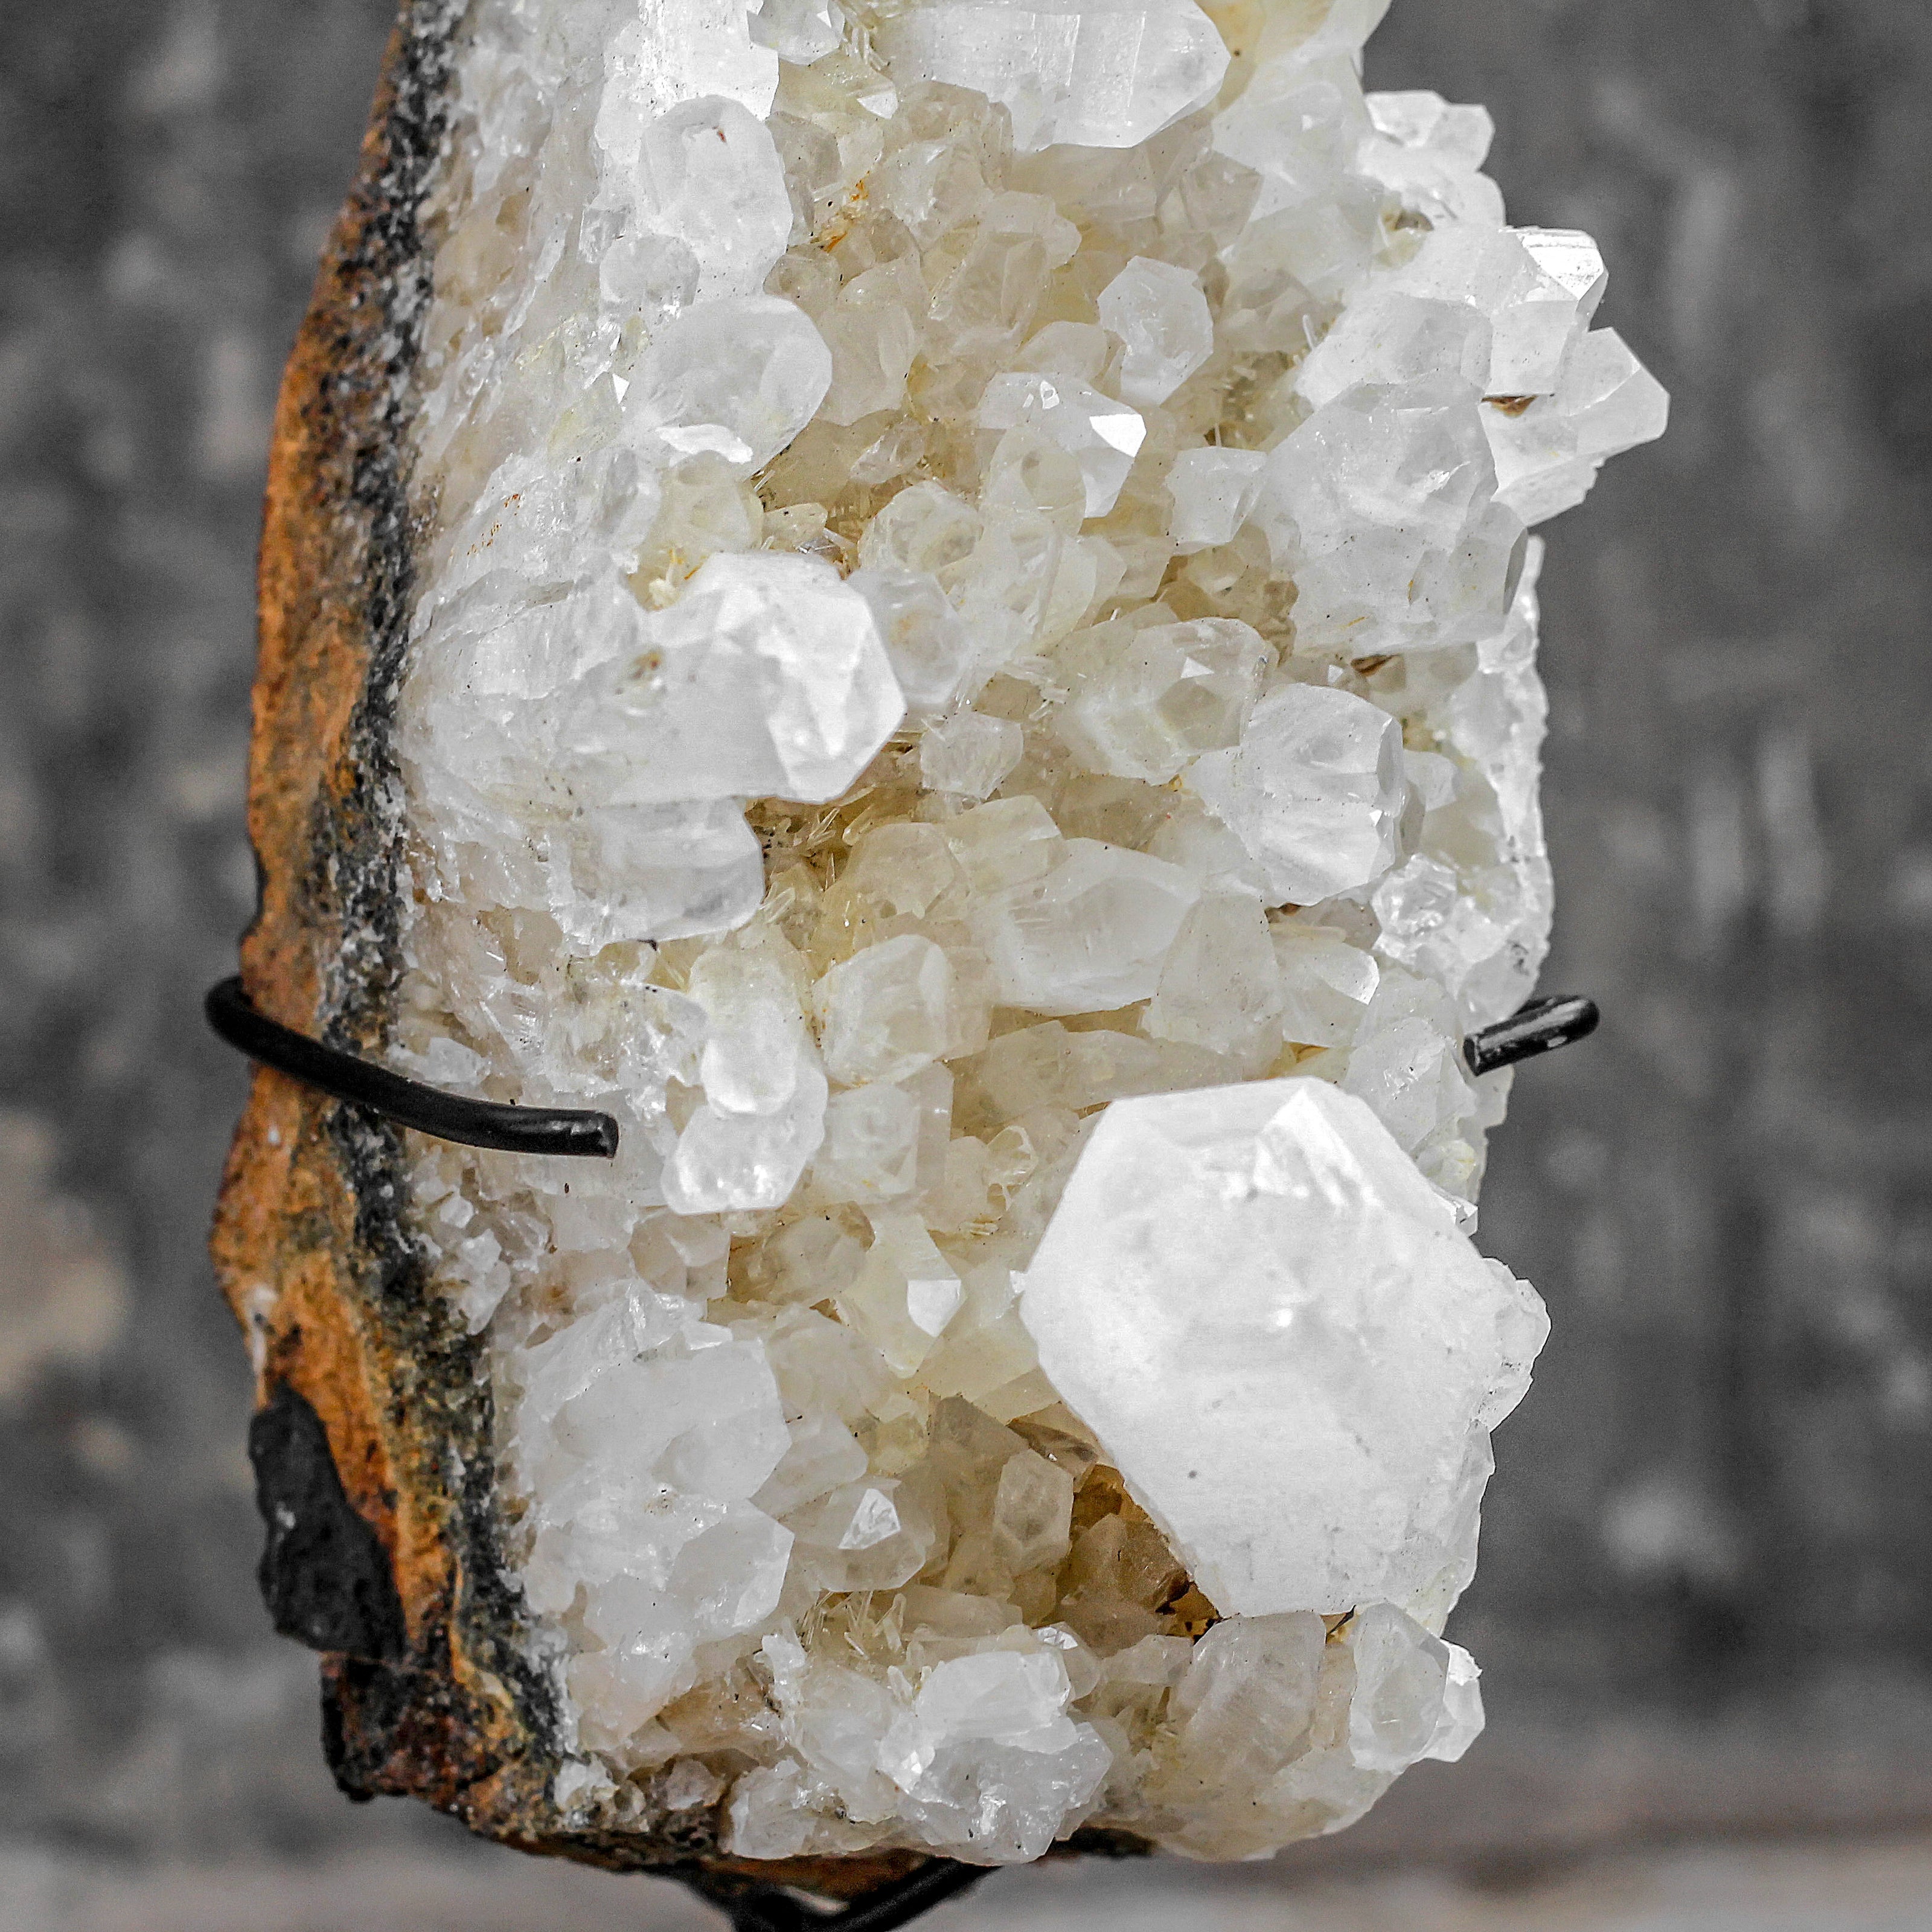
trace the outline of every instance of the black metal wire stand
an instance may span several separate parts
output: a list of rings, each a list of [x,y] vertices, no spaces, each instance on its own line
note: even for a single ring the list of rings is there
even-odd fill
[[[734,1932],[892,1932],[988,1876],[988,1868],[936,1857],[910,1876],[873,1888],[841,1909],[820,1905],[790,1888],[739,1877],[698,1871],[682,1874],[685,1882],[730,1918]]]
[[[401,1076],[296,1031],[261,1014],[250,1001],[238,976],[218,982],[205,997],[207,1023],[220,1037],[255,1060],[346,1102],[364,1106],[398,1124],[445,1140],[502,1151],[562,1156],[614,1158],[620,1145],[619,1124],[609,1114],[596,1111],[524,1107],[460,1096]]]
[[[1550,996],[1529,1002],[1506,1019],[1468,1036],[1463,1044],[1464,1058],[1472,1072],[1480,1076],[1579,1041],[1595,1031],[1600,1018],[1595,1002],[1582,996]]]

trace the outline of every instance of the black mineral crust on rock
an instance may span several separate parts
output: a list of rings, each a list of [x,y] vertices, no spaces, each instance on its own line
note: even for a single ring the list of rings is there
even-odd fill
[[[250,1420],[248,1453],[255,1473],[257,1504],[268,1532],[256,1576],[277,1631],[316,1649],[368,1660],[400,1658],[408,1651],[407,1628],[386,1553],[374,1528],[354,1509],[336,1469],[325,1429],[310,1403],[284,1383]]]
[[[410,498],[416,365],[433,290],[422,208],[448,153],[450,83],[466,0],[403,0],[388,66],[380,172],[361,185],[357,239],[335,272],[382,302],[382,327],[344,326],[321,405],[354,441],[344,456],[350,500],[335,512],[352,516],[364,531],[361,597],[368,642],[368,674],[350,728],[350,784],[312,826],[313,871],[304,886],[343,944],[324,975],[320,1034],[328,1044],[367,1053],[380,1046],[400,974],[401,784],[393,748],[396,700],[404,670],[418,530]],[[364,1284],[375,1292],[364,1317],[386,1330],[395,1358],[411,1364],[398,1426],[438,1441],[458,1508],[460,1591],[452,1617],[514,1698],[532,1741],[552,1760],[563,1754],[556,1701],[548,1677],[530,1658],[521,1595],[502,1557],[496,1508],[493,1398],[481,1340],[467,1335],[431,1291],[406,1222],[408,1190],[400,1133],[364,1109],[338,1107],[328,1134],[352,1190]],[[446,1630],[426,1631],[412,1660],[386,1557],[376,1548],[394,1621],[378,1641],[328,1642],[284,1624],[283,1599],[269,1594],[274,1523],[261,1580],[278,1629],[350,1660],[324,1677],[325,1737],[339,1783],[358,1797],[386,1788],[384,1767],[430,1714],[460,1726],[460,1712],[435,1660],[448,1641]],[[361,1552],[346,1536],[338,1547],[352,1564]]]

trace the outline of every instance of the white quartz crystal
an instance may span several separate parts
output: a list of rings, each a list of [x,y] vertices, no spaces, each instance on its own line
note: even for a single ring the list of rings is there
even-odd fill
[[[790,224],[785,219],[784,167],[766,123],[735,100],[714,95],[680,103],[644,126],[639,151],[640,210],[654,233],[674,237],[691,250],[698,271],[694,293],[698,302],[755,288],[764,265],[786,246]]]
[[[1062,647],[1061,661],[1082,672],[1078,691],[1059,714],[1060,734],[1090,771],[1162,784],[1176,776],[1201,753],[1240,743],[1273,653],[1254,629],[1239,620],[1206,618],[1179,623],[1096,628]]]
[[[1334,928],[1284,920],[1273,928],[1277,975],[1276,984],[1282,1030],[1286,1039],[1304,1045],[1346,1048],[1352,1044],[1374,996],[1381,975],[1376,959]]]
[[[902,694],[909,706],[922,713],[943,711],[956,696],[976,662],[972,634],[937,579],[930,573],[866,568],[854,572],[847,584],[865,598]]]
[[[1145,436],[1145,423],[1137,412],[1073,377],[1015,374],[997,376],[986,387],[977,417],[981,428],[998,430],[1035,428],[1076,460],[1083,486],[1084,517],[1102,517],[1113,508]]]
[[[1667,418],[1669,398],[1612,329],[1595,331],[1576,344],[1552,394],[1532,400],[1526,408],[1488,411],[1484,420],[1498,473],[1498,499],[1529,524],[1539,523],[1582,501],[1606,457],[1662,434]]]
[[[1016,142],[1023,150],[1059,144],[1115,148],[1133,147],[1213,98],[1228,64],[1228,52],[1207,14],[1186,0],[924,0],[889,19],[880,38],[895,76],[938,80],[982,93],[1010,110]]]
[[[1397,385],[1358,384],[1314,412],[1270,453],[1255,514],[1276,564],[1295,578],[1297,640],[1316,650],[1345,653],[1352,659],[1474,642],[1501,627],[1523,533],[1521,520],[1496,501],[1496,472],[1475,387],[1439,374]]]
[[[844,1090],[829,1102],[825,1119],[825,1136],[812,1170],[814,1190],[828,1201],[863,1204],[910,1195],[916,1187],[920,1120],[917,1100],[903,1087],[886,1082]]]
[[[740,475],[748,474],[784,447],[810,418],[826,394],[832,375],[831,354],[812,322],[793,303],[754,295],[696,304],[664,322],[646,350],[622,400],[624,434],[649,454],[665,461],[705,454],[716,454]]]
[[[867,948],[827,972],[816,988],[816,1006],[827,1067],[834,1077],[848,1086],[904,1078],[944,1054],[954,1032],[957,997],[953,971],[944,950],[927,938],[908,933]]]
[[[982,802],[1011,772],[1024,752],[1024,735],[1018,724],[967,710],[935,723],[922,735],[920,748],[921,784],[934,794]]]
[[[1218,1606],[1249,1616],[1390,1601],[1431,1615],[1454,1598],[1473,1567],[1474,1514],[1490,1468],[1486,1431],[1520,1400],[1547,1324],[1532,1292],[1479,1255],[1456,1228],[1453,1206],[1424,1180],[1368,1106],[1321,1081],[1300,1078],[1115,1102],[1088,1144],[1028,1272],[1021,1312],[1054,1387],[1116,1455],[1121,1472]]]
[[[996,998],[1004,1005],[1048,1013],[1081,1012],[1125,1006],[1153,994],[1161,964],[1198,889],[1180,868],[1148,856],[1087,838],[1066,842],[1064,856],[1041,876],[982,894],[974,930],[992,962]]]
[[[1155,1039],[1190,1043],[1239,1059],[1250,1071],[1260,1072],[1274,1060],[1281,1043],[1282,982],[1275,947],[1258,898],[1239,890],[1209,890],[1194,904],[1162,961],[1160,978],[1143,1018],[1143,1030]]]
[[[1231,542],[1247,520],[1257,497],[1268,458],[1260,451],[1205,447],[1180,451],[1168,472],[1166,486],[1173,507],[1168,529],[1177,550],[1185,554]]]
[[[1406,791],[1400,722],[1378,708],[1342,689],[1289,684],[1274,691],[1256,707],[1247,731],[1236,746],[1196,759],[1187,781],[1210,809],[1232,830],[1263,872],[1276,899],[1302,904],[1324,900],[1371,885],[1394,863]]]
[[[1213,317],[1196,277],[1167,262],[1137,256],[1099,293],[1095,306],[1102,326],[1121,343],[1119,391],[1125,400],[1140,406],[1166,403],[1177,388],[1208,360],[1214,347]]]
[[[669,610],[640,614],[634,640],[590,680],[566,714],[564,752],[608,772],[610,795],[617,802],[656,804],[763,794],[818,801],[836,796],[862,770],[903,716],[904,704],[869,604],[823,561],[807,556],[718,554],[704,562]]]
[[[661,1831],[755,1860],[911,1847],[985,1864],[1031,1859],[1088,1822],[1197,1858],[1249,1858],[1356,1818],[1407,1764],[1460,1756],[1482,1724],[1474,1664],[1441,1632],[1472,1566],[1490,1430],[1522,1392],[1543,1326],[1534,1297],[1470,1244],[1487,1130],[1503,1118],[1509,1076],[1471,1076],[1460,1041],[1529,995],[1548,940],[1551,889],[1538,802],[1537,523],[1579,502],[1606,458],[1662,431],[1666,399],[1616,334],[1592,328],[1604,265],[1587,237],[1506,226],[1482,110],[1360,88],[1360,51],[1384,0],[1266,0],[1239,14],[1176,0],[474,0],[456,59],[448,140],[423,225],[434,277],[411,385],[416,576],[395,717],[407,884],[392,1063],[455,1090],[610,1111],[622,1136],[610,1163],[501,1156],[410,1137],[410,1211],[452,1320],[484,1338],[504,1546],[561,1719],[556,1802],[588,1829]]]

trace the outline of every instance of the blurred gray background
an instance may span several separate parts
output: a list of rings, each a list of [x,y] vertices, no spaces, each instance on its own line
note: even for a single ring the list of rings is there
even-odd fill
[[[1525,1071],[1484,1199],[1484,1244],[1543,1288],[1556,1324],[1533,1394],[1502,1435],[1480,1574],[1455,1630],[1486,1665],[1490,1730],[1461,1767],[1421,1766],[1355,1832],[1233,1871],[1066,1870],[1001,1876],[932,1923],[979,1928],[1932,1928],[1932,13],[1922,0],[1401,0],[1371,50],[1370,80],[1488,102],[1514,219],[1592,230],[1613,268],[1605,311],[1676,394],[1670,437],[1612,465],[1588,505],[1548,532],[1549,813],[1562,898],[1549,987],[1596,994],[1608,1016],[1596,1042]],[[384,0],[52,0],[7,8],[0,41],[0,1932],[508,1932],[702,1926],[707,1915],[673,1888],[522,1861],[398,1803],[355,1809],[336,1797],[318,1754],[313,1659],[272,1636],[255,1595],[244,1358],[202,1257],[203,1229],[244,1072],[200,1027],[198,994],[226,970],[253,893],[242,818],[258,504],[274,382],[353,156],[387,23]]]

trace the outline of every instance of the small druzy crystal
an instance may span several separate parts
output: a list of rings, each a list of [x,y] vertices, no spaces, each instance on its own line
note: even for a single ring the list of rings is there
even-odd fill
[[[622,804],[663,804],[769,793],[808,801],[835,798],[864,767],[904,716],[904,703],[869,604],[825,563],[810,557],[718,554],[702,566],[680,601],[664,611],[640,614],[634,640],[589,679],[568,711],[562,748],[587,768],[607,772],[610,799]]]
[[[1247,732],[1234,748],[1208,753],[1193,762],[1190,786],[1235,834],[1265,875],[1274,898],[1300,903],[1325,900],[1366,886],[1387,872],[1395,857],[1400,818],[1406,796],[1399,723],[1386,712],[1345,691],[1297,684],[1273,693],[1256,706]]]
[[[894,76],[940,81],[982,94],[1010,110],[1016,142],[1024,152],[1054,144],[1107,148],[1132,148],[1213,98],[1228,64],[1228,52],[1206,14],[1188,0],[924,0],[890,18],[880,36]]]
[[[411,1142],[410,1216],[452,1316],[488,1336],[504,1543],[569,1758],[554,1784],[574,1829],[659,1832],[750,1860],[917,1848],[988,1864],[1032,1858],[1087,1824],[1199,1857],[1250,1857],[1356,1817],[1407,1764],[1460,1755],[1482,1721],[1474,1664],[1441,1630],[1472,1565],[1490,1430],[1521,1395],[1544,1327],[1534,1296],[1471,1245],[1484,1150],[1509,1076],[1470,1075],[1460,1041],[1528,996],[1547,943],[1550,887],[1538,811],[1534,523],[1577,501],[1605,458],[1662,430],[1663,393],[1594,315],[1604,265],[1586,237],[1505,226],[1480,110],[1362,89],[1359,54],[1378,0],[1263,0],[1231,46],[1194,0],[475,0],[455,58],[448,137],[425,221],[434,284],[409,405],[419,562],[395,722],[409,877],[394,1064],[472,1092],[610,1110],[623,1138],[608,1167]]]

